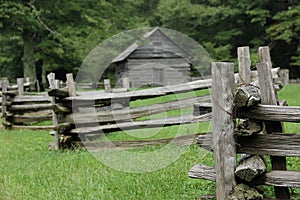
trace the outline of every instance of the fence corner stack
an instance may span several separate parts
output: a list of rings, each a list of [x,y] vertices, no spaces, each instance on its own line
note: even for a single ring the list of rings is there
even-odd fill
[[[259,50],[260,63],[256,64],[257,71],[250,71],[249,51],[249,47],[241,47],[238,49],[239,63],[239,77],[235,75],[236,81],[240,86],[235,93],[233,101],[231,92],[233,84],[228,84],[231,75],[226,75],[226,67],[229,63],[212,63],[213,80],[211,96],[212,100],[213,122],[213,134],[205,134],[201,135],[196,139],[197,143],[200,147],[209,151],[214,151],[215,167],[211,167],[198,164],[191,168],[188,174],[189,177],[216,181],[217,184],[216,199],[263,199],[263,195],[258,192],[255,186],[262,185],[274,186],[276,199],[283,200],[290,200],[289,187],[300,187],[300,171],[287,171],[286,157],[300,156],[300,135],[296,133],[286,134],[283,133],[283,122],[300,122],[300,106],[287,106],[286,101],[278,102],[276,90],[279,68],[272,68],[270,55],[268,47],[260,47]],[[229,196],[223,195],[233,187],[234,179],[231,181],[230,177],[233,177],[232,170],[235,168],[236,185]],[[267,169],[265,160],[267,155],[271,157],[272,170]],[[238,165],[229,167],[232,163],[236,162],[235,157],[236,154],[242,154]],[[236,152],[230,151],[233,149],[231,143],[234,139],[227,137],[231,134],[234,134]],[[231,128],[234,125],[229,125],[235,118],[239,119],[233,133]],[[200,108],[202,104],[194,104],[194,107]],[[221,123],[221,128],[218,128],[217,123]],[[233,102],[234,109],[230,108]],[[227,94],[223,93],[225,89]],[[233,114],[234,118],[230,118]],[[223,181],[227,178],[227,182]]]

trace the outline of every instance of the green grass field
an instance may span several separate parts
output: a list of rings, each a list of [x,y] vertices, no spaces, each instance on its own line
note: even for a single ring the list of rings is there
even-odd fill
[[[55,199],[65,200],[74,199],[105,199],[103,200],[118,199],[199,199],[202,195],[215,193],[215,183],[208,181],[191,179],[187,177],[187,173],[191,167],[198,163],[213,165],[213,157],[211,153],[207,153],[203,154],[203,150],[194,145],[189,146],[179,159],[168,166],[157,171],[145,173],[129,173],[117,171],[106,166],[93,157],[89,152],[80,149],[73,151],[48,151],[47,145],[54,139],[48,133],[48,131],[29,131],[21,130],[11,131],[1,130],[0,135],[0,200]],[[289,105],[300,105],[300,97],[299,93],[300,85],[289,85],[279,92],[280,99],[287,99]],[[129,135],[119,132],[109,135],[109,138],[113,140],[128,139],[142,139],[149,136],[145,130],[134,131]],[[166,137],[172,137],[177,130],[176,126],[175,127],[165,128],[149,138],[150,139]],[[300,170],[300,158],[288,158],[288,170]],[[291,133],[300,133],[300,128],[299,124],[293,123],[285,123],[286,132]],[[204,123],[196,127],[199,132],[205,132],[210,129],[209,123]],[[186,125],[182,130],[182,134],[188,134],[196,128],[193,125]],[[272,197],[273,194],[272,187],[264,187],[266,197]],[[300,199],[300,189],[293,189],[292,199]],[[160,147],[145,148],[141,151],[154,151]],[[165,97],[161,99],[156,99],[155,102],[163,102]],[[135,103],[142,105],[142,101]],[[152,102],[145,102],[146,105]]]

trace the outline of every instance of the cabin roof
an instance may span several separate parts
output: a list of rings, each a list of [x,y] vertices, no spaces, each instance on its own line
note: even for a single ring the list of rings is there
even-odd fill
[[[152,30],[148,32],[143,35],[142,40],[146,40],[156,32],[159,31],[165,36],[177,47],[186,54],[190,56],[186,57],[180,56],[184,59],[189,63],[191,63],[190,59],[191,57],[191,55],[183,48],[179,45],[167,35],[158,27],[157,27]],[[120,62],[123,61],[131,55],[136,49],[140,47],[141,46],[137,43],[139,42],[135,42],[132,44],[127,48],[120,54],[115,58],[112,61],[112,63]],[[174,51],[173,53],[175,53]]]

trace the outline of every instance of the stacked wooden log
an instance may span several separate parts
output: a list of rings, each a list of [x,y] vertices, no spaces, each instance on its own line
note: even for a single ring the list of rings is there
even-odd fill
[[[240,199],[262,199],[263,197],[256,189],[253,185],[252,181],[256,178],[260,177],[265,174],[267,170],[265,161],[263,157],[259,155],[242,154],[242,157],[235,170],[235,174],[240,184],[237,185],[230,194],[229,199],[235,200]],[[244,109],[250,109],[257,105],[261,103],[260,90],[255,84],[250,84],[239,87],[236,91],[233,103],[237,112]],[[256,121],[249,119],[241,119],[234,132],[237,136],[247,137],[258,134],[264,134],[264,127],[262,122]]]

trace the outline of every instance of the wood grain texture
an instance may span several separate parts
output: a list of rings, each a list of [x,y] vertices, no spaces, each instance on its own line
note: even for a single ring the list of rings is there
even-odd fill
[[[216,190],[218,200],[224,200],[228,199],[229,194],[236,184],[234,170],[236,166],[236,151],[234,135],[233,110],[234,82],[234,63],[212,63],[212,81],[213,79],[212,88],[212,113],[213,117],[212,121],[213,137],[214,155],[216,175]]]
[[[140,147],[158,145],[173,144],[171,145],[185,146],[189,145],[193,143],[195,139],[199,134],[189,134],[191,135],[177,136],[179,137],[169,138],[160,139],[148,140],[125,140],[119,141],[99,142],[73,142],[76,144],[82,146],[91,151],[98,151],[104,149],[130,149]]]
[[[98,92],[93,94],[87,95],[78,96],[74,97],[69,97],[65,99],[68,100],[72,100],[79,103],[81,101],[90,101],[99,102],[107,100],[105,101],[110,101],[111,99],[115,99],[130,98],[130,101],[131,100],[156,97],[157,96],[161,96],[169,94],[177,93],[181,93],[195,90],[200,89],[208,88],[211,84],[211,79],[207,80],[200,80],[183,84],[179,84],[174,86],[163,87],[159,87],[142,90],[133,91],[120,93],[108,93],[104,95]],[[52,96],[52,93],[48,95]]]
[[[71,96],[76,96],[76,89],[74,80],[73,75],[72,73],[68,73],[67,75],[66,73],[66,79],[67,79],[66,81],[68,89],[69,95],[69,96],[73,97]]]
[[[300,106],[283,106],[263,105],[260,104],[252,108],[247,109],[243,109],[237,110],[236,115],[237,117],[242,118],[247,118],[255,120],[271,121],[284,122],[300,122]],[[208,103],[204,104],[209,107],[211,105]],[[198,104],[194,104],[194,106],[200,105]]]
[[[52,109],[52,105],[49,103],[47,104],[40,104],[24,105],[13,105],[8,109],[11,111],[17,112],[20,111],[33,112],[43,110],[50,110]]]
[[[274,170],[269,172],[268,172],[263,176],[254,180],[254,183],[257,185],[267,185],[279,187],[296,187],[300,188],[300,172],[298,171],[284,171]]]
[[[269,63],[272,69],[271,57],[270,54],[270,50],[268,46],[261,46],[263,47],[259,47],[258,52],[260,60],[260,62],[269,62]]]
[[[176,125],[193,123],[212,120],[211,119],[211,114],[209,113],[210,114],[200,115],[202,116],[185,115],[173,117],[170,117],[162,119],[156,119],[143,121],[129,122],[125,122],[113,124],[103,125],[99,125],[92,127],[79,126],[79,128],[73,129],[69,132],[72,134],[100,134],[104,132],[111,132],[121,130],[127,130],[138,129],[151,128],[160,127],[171,126]]]
[[[274,87],[273,79],[271,73],[271,66],[270,62],[262,62],[264,63],[259,63],[256,65],[258,73],[258,77],[259,85],[261,93],[261,103],[267,105],[277,105],[277,99]]]
[[[300,172],[296,171],[283,171],[275,170],[266,173],[263,176],[256,179],[252,182],[256,185],[267,185],[271,186],[290,187],[300,187],[300,181],[299,176],[300,178]],[[216,177],[216,172],[214,168],[212,167],[207,166],[199,164],[198,164],[191,168],[191,169],[188,174],[188,176],[192,178],[203,179],[214,181],[215,181]]]
[[[52,120],[52,114],[45,114],[43,115],[36,115],[32,116],[20,115],[14,115],[13,120],[14,124],[29,124],[36,123],[44,121],[48,121]]]
[[[53,125],[43,126],[26,126],[18,125],[14,125],[13,124],[12,129],[20,129],[35,130],[53,130],[54,128],[54,126]]]
[[[212,181],[216,181],[216,172],[215,168],[207,166],[201,164],[197,164],[189,170],[188,175],[190,178],[203,179]]]
[[[246,136],[248,137],[242,136],[238,136],[236,143],[237,153],[242,153],[260,155],[286,156],[300,156],[300,148],[299,144],[300,142],[300,134],[289,134],[277,133],[275,134],[258,135]],[[209,151],[213,151],[212,134],[202,135],[198,136],[196,140],[198,145],[203,148]]]
[[[241,118],[249,118],[259,120],[269,121],[286,122],[300,122],[300,107],[298,106],[286,106],[262,105],[258,105],[253,108],[249,109],[239,110],[237,112],[237,116]]]
[[[246,47],[238,47],[237,52],[238,56],[239,74],[239,84],[241,85],[245,84],[249,84],[251,81],[250,77],[251,73],[251,68],[250,70],[251,65],[250,54],[249,46],[244,46]]]
[[[73,113],[67,116],[70,122],[74,123],[83,124],[87,124],[93,121],[97,122],[108,122],[119,121],[123,120],[134,119],[159,113],[189,107],[193,105],[193,103],[199,102],[210,101],[210,95],[198,97],[188,99],[184,99],[163,103],[140,107],[134,108],[127,108],[118,110],[108,111],[99,111],[95,113],[90,113],[92,112],[86,113]]]
[[[19,97],[21,96],[16,96],[15,98],[14,96],[13,102],[18,104],[27,103],[45,103],[43,102],[48,103],[46,102],[50,103],[51,101],[51,97],[45,96],[23,96]]]

